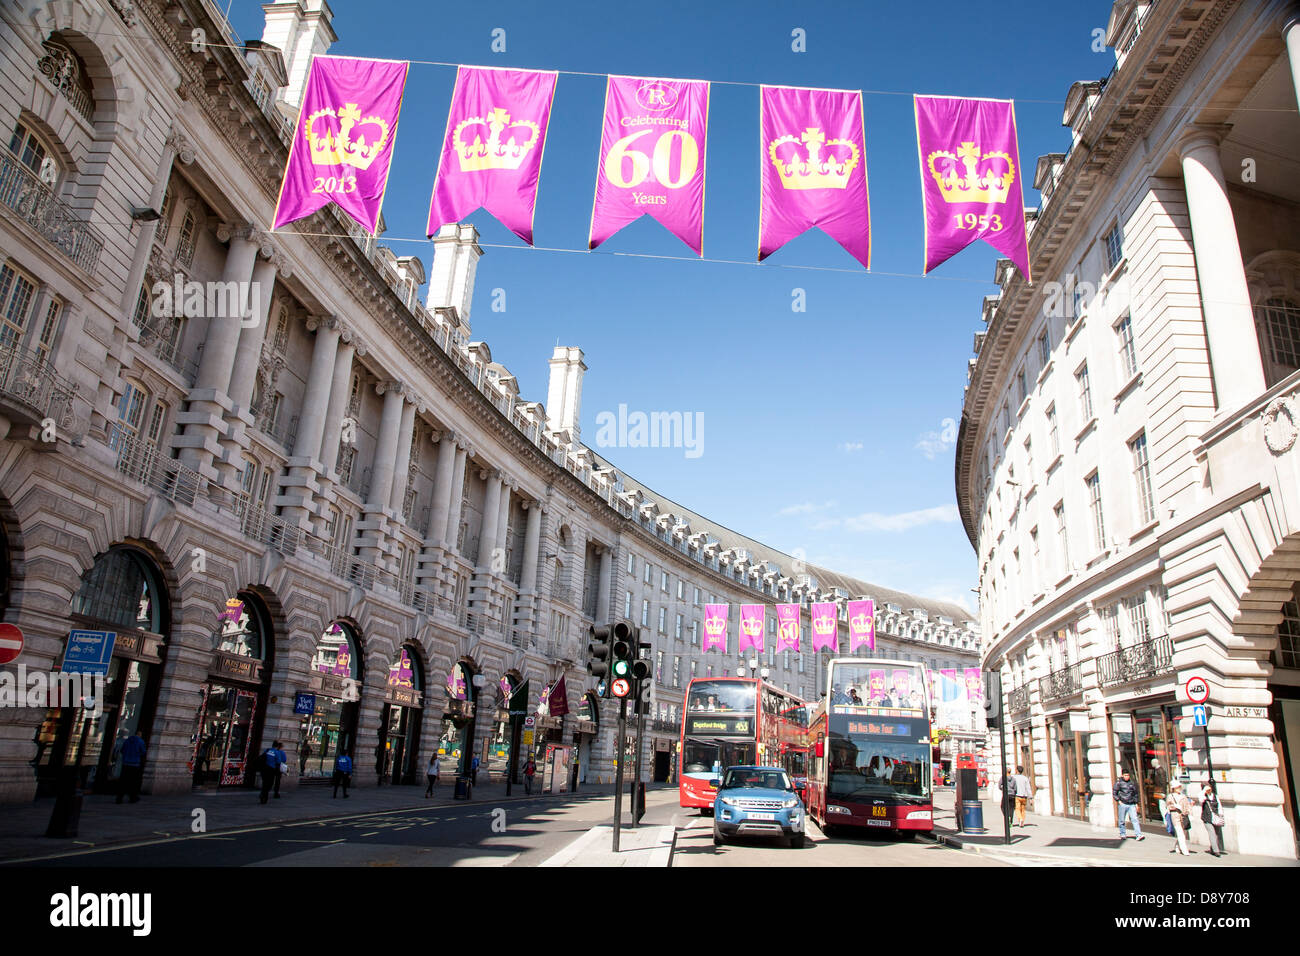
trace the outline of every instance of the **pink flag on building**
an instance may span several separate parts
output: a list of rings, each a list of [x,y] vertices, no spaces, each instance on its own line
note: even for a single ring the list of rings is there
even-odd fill
[[[219,621],[229,621],[234,623],[238,623],[244,615],[244,603],[238,598],[229,598],[226,602],[225,608],[219,616]]]
[[[588,247],[593,249],[632,221],[648,214],[685,243],[698,255],[702,255],[703,212],[709,84],[704,81],[651,79],[622,76],[608,76],[603,129]]]
[[[838,638],[837,605],[833,602],[811,603],[812,648],[814,652],[825,648],[829,648],[838,652]]]
[[[453,700],[466,700],[468,696],[466,683],[463,668],[460,663],[455,663],[449,672],[447,680],[448,697]]]
[[[864,266],[870,269],[870,222],[861,92],[762,86],[761,93],[761,150],[760,261],[814,225],[822,229]]]
[[[777,620],[777,651],[793,650],[797,652],[800,650],[800,604],[777,604],[776,608]]]
[[[967,700],[974,705],[983,706],[983,691],[981,670],[977,668],[964,668],[964,675]]]
[[[370,234],[376,232],[390,168],[408,62],[316,55],[312,60],[273,221],[274,230],[308,216],[332,201]]]
[[[882,669],[870,669],[869,674],[869,703],[878,704],[885,699],[888,693],[886,685],[886,671]]]
[[[548,123],[556,82],[557,72],[461,67],[458,71],[430,207],[427,235],[433,236],[443,224],[458,222],[481,206],[524,241],[532,245],[534,210]]]
[[[549,714],[554,717],[563,716],[569,713],[566,684],[562,675],[550,689],[548,697]]]
[[[1031,278],[1022,190],[1023,172],[1020,165],[1013,101],[948,97],[914,96],[914,101],[926,230],[924,272],[929,272],[976,240],[983,239],[1014,262],[1028,282]]]
[[[725,654],[727,650],[727,627],[729,604],[705,604],[703,651],[708,651],[715,648],[719,649]]]
[[[740,653],[751,648],[761,652],[765,649],[764,627],[765,623],[765,605],[740,605],[740,625],[739,648]]]
[[[874,626],[874,601],[868,600],[849,601],[847,605],[847,612],[850,641],[850,653],[855,653],[860,647],[865,647],[869,650],[874,650],[875,631]]]

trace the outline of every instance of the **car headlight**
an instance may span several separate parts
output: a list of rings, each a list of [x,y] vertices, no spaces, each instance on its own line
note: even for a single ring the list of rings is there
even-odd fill
[[[736,804],[732,799],[724,797],[719,798],[719,802],[729,807],[734,807]]]
[[[782,805],[785,808],[794,808],[799,806],[801,801],[796,797],[791,797],[784,801]]]

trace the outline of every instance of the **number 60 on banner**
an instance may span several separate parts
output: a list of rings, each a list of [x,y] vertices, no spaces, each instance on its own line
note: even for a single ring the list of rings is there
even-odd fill
[[[652,171],[656,181],[669,189],[679,189],[691,181],[699,167],[699,146],[694,136],[688,131],[679,129],[665,132],[658,138],[650,155],[631,147],[635,141],[655,131],[647,129],[623,137],[613,144],[604,160],[603,171],[607,181],[620,188],[632,188],[640,185]],[[674,139],[680,141],[680,156],[677,177],[672,177],[671,162]],[[631,175],[624,178],[624,159],[631,160]]]

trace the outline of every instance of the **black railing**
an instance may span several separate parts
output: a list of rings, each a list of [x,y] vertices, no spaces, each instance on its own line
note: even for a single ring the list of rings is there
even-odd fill
[[[1057,699],[1078,693],[1082,690],[1081,667],[1078,663],[1053,672],[1040,680],[1040,694],[1043,700]]]
[[[164,453],[154,444],[117,425],[108,428],[108,446],[117,453],[116,467],[118,471],[154,489],[167,499],[193,506],[202,482],[201,475]]]
[[[76,384],[56,374],[53,367],[45,357],[35,352],[0,344],[0,397],[28,413],[35,422],[52,420],[57,429],[66,434],[73,430],[75,423],[73,404],[77,390]]]
[[[104,237],[70,207],[54,196],[49,187],[14,155],[6,149],[0,149],[0,203],[33,228],[87,273],[94,275],[104,243]]]
[[[1027,684],[1010,691],[1008,698],[1008,706],[1009,712],[1016,712],[1026,710],[1030,704],[1029,687]]]
[[[1173,672],[1172,658],[1173,654],[1172,639],[1168,636],[1162,636],[1128,647],[1122,647],[1098,660],[1099,682],[1103,687],[1164,675]]]

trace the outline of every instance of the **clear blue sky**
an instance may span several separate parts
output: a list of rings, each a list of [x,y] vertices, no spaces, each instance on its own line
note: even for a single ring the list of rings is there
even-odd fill
[[[834,242],[818,231],[808,232],[756,267],[758,200],[758,89],[715,83],[711,91],[704,255],[745,264],[635,258],[614,253],[691,258],[687,247],[646,216],[592,253],[529,250],[485,212],[473,216],[487,251],[479,268],[472,329],[518,378],[524,399],[545,401],[549,356],[556,343],[584,349],[583,438],[594,445],[598,413],[618,407],[704,414],[703,455],[688,459],[682,449],[597,449],[638,480],[713,519],[788,552],[889,587],[975,606],[976,559],[956,516],[952,443],[943,443],[944,419],[959,420],[967,360],[997,254],[981,242],[922,279],[921,203],[911,93],[1015,98],[1027,207],[1039,203],[1030,181],[1037,156],[1069,145],[1060,117],[1070,83],[1107,75],[1114,52],[1093,52],[1093,31],[1106,27],[1111,2],[898,3],[870,0],[794,4],[764,0],[625,4],[497,1],[467,5],[395,0],[331,0],[340,55],[881,91],[864,96],[873,239],[873,273],[867,274]],[[534,220],[537,246],[583,251],[588,231],[604,94],[604,77],[560,74]],[[455,69],[415,63],[409,76],[385,211],[388,233],[380,238],[402,255],[431,256],[423,233]],[[262,35],[261,3],[234,0],[230,20],[245,40]],[[492,30],[506,30],[506,53],[492,53]],[[491,312],[491,292],[505,289],[506,312]],[[806,53],[791,51],[793,29],[806,31]],[[794,289],[804,289],[806,312],[791,311]]]

